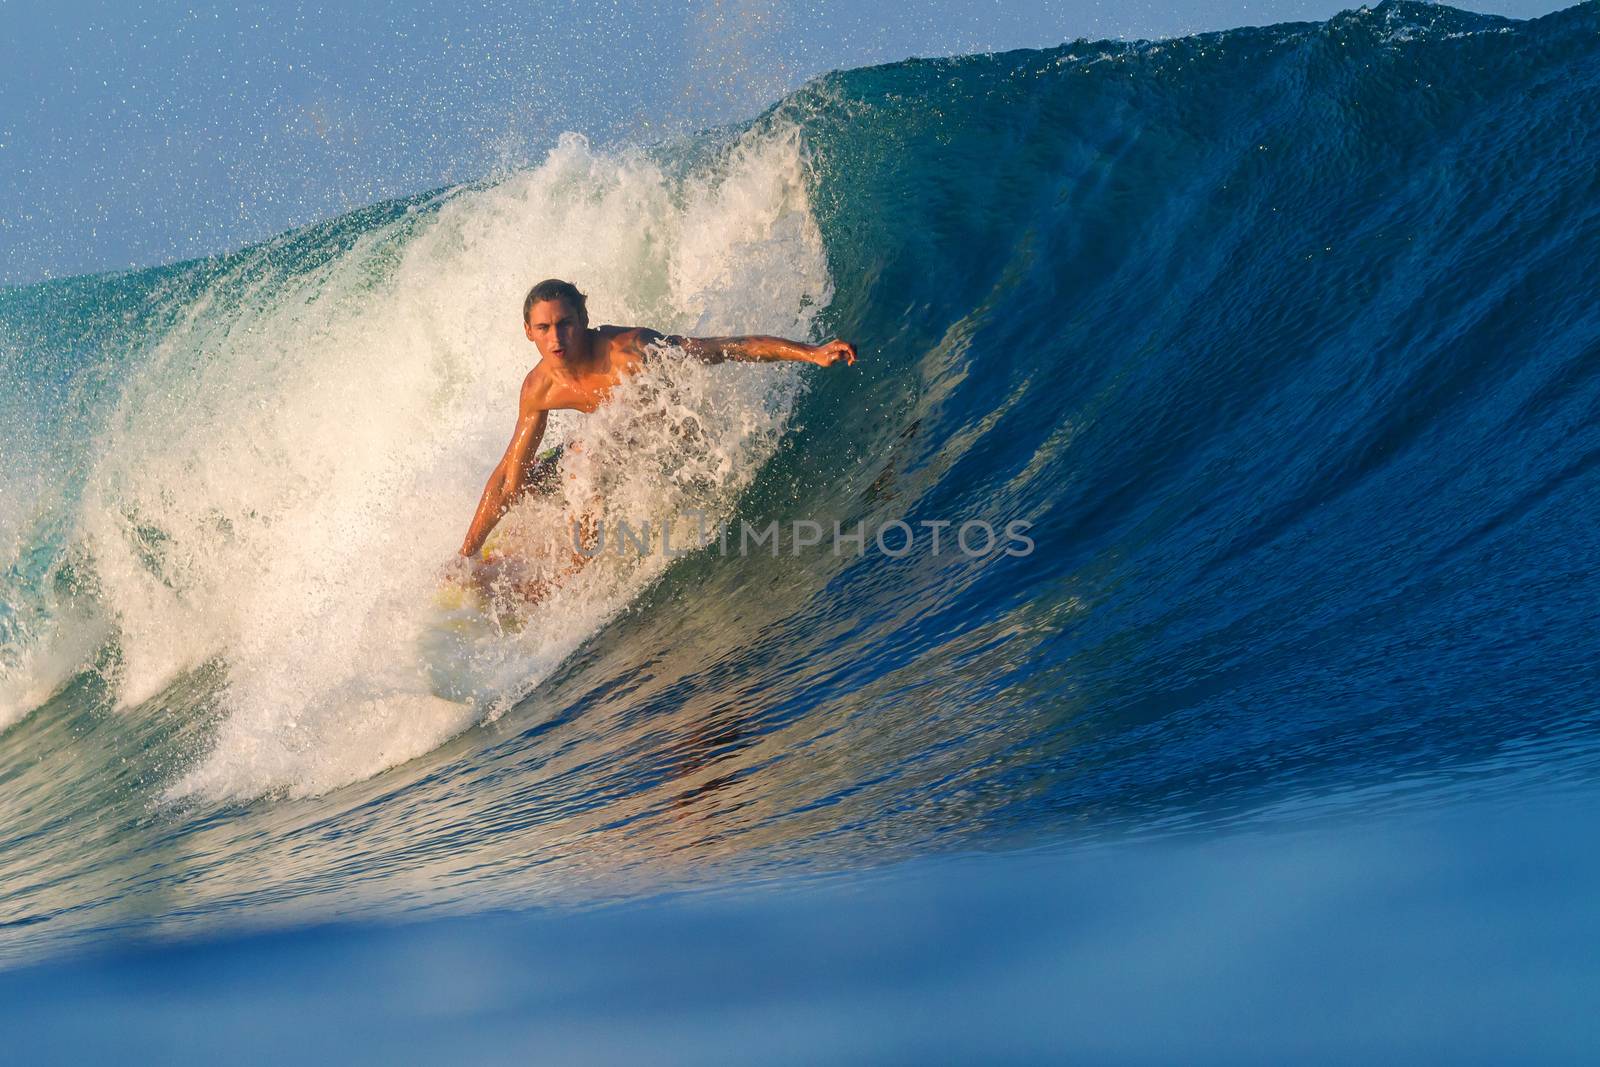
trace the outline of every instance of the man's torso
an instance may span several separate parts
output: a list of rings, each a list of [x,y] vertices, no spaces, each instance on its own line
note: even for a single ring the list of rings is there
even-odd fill
[[[569,409],[593,414],[605,401],[611,390],[627,376],[637,371],[643,365],[644,345],[639,342],[637,328],[602,326],[595,329],[590,361],[581,368],[550,366],[543,360],[531,373],[544,376],[547,386],[545,396],[547,409]]]

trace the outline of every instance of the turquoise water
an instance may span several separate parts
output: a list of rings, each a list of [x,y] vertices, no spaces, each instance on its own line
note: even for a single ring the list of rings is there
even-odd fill
[[[1043,848],[1060,857],[1044,877],[1077,885],[1073,859],[1111,842],[1181,839],[1251,852],[1240,882],[1268,882],[1256,832],[1317,833],[1367,895],[1362,930],[1393,922],[1364,843],[1391,822],[1506,807],[1527,821],[1475,844],[1458,828],[1443,847],[1467,882],[1536,846],[1548,859],[1589,840],[1537,804],[1594,787],[1600,330],[1592,280],[1600,266],[1600,10],[1593,3],[1527,23],[1414,4],[1386,4],[1319,23],[901,64],[824,76],[742,128],[633,152],[602,151],[570,137],[534,170],[367,209],[216,260],[0,291],[0,957],[23,963],[119,935],[210,934],[236,925],[458,917],[426,938],[482,938],[485,910],[575,906],[673,891],[840,878],[972,879],[998,908],[1033,875],[1010,860],[948,857]],[[575,278],[598,319],[709,333],[752,331],[852,338],[864,357],[850,372],[664,364],[612,417],[555,423],[554,439],[596,442],[579,479],[631,519],[699,508],[736,523],[1030,523],[1031,554],[796,552],[615,562],[438,660],[432,591],[511,425],[511,398],[533,355],[515,321],[526,284],[551,273]],[[1511,883],[1465,897],[1477,927],[1515,929],[1542,900],[1576,924],[1594,872],[1577,863],[1540,889]],[[320,937],[312,925],[282,951],[344,967],[364,932]],[[1017,927],[989,914],[943,933],[957,948],[1016,943]],[[1150,916],[1102,902],[1085,911],[1129,932]],[[258,943],[221,941],[198,959],[254,958]],[[1157,853],[1155,877],[1183,880],[1187,852]],[[1498,958],[1539,974],[1540,949]],[[166,958],[106,965],[107,982]],[[1339,937],[1286,930],[1311,950]],[[785,907],[760,912],[784,939]],[[468,681],[441,696],[439,669]],[[1238,968],[1241,992],[1268,972]]]

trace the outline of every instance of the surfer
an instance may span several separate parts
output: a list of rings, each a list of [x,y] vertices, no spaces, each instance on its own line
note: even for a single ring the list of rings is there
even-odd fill
[[[817,346],[770,336],[696,338],[664,334],[645,327],[589,326],[585,296],[570,282],[550,278],[532,287],[524,300],[524,332],[542,356],[522,382],[517,420],[510,443],[488,481],[459,552],[466,561],[473,562],[498,521],[523,495],[548,488],[553,483],[560,450],[540,454],[537,448],[546,430],[550,410],[573,410],[591,414],[598,410],[616,385],[642,368],[652,346],[667,344],[707,363],[794,361],[824,366],[851,365],[856,361],[855,345],[836,339]]]

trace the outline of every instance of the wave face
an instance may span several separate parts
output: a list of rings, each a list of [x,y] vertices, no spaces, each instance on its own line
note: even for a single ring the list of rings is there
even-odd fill
[[[1600,143],[1600,14],[1593,4],[1527,23],[1408,3],[1309,24],[901,64],[825,76],[744,128],[640,152],[604,153],[570,137],[533,171],[367,209],[218,260],[0,291],[0,868],[9,950],[74,930],[292,907],[477,907],[710,876],[824,869],[954,848],[1197,825],[1265,809],[1298,818],[1354,795],[1369,805],[1594,775],[1600,428]],[[689,332],[847,336],[864,356],[851,371],[661,363],[601,419],[559,418],[552,433],[590,445],[563,502],[602,496],[614,520],[703,511],[715,520],[866,526],[865,553],[817,547],[602,563],[513,624],[437,649],[433,588],[510,428],[516,386],[533,355],[516,321],[523,289],[552,273],[577,279],[598,319]],[[952,550],[964,523],[1030,523],[1031,553]],[[535,531],[558,518],[548,503],[507,521]],[[439,657],[473,684],[440,695]]]

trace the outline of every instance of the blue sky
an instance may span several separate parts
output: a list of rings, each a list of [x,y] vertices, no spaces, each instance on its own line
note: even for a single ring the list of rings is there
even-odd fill
[[[653,139],[672,130],[746,117],[818,72],[924,56],[1052,45],[1080,37],[1159,37],[1252,24],[1324,18],[1352,4],[1311,0],[1185,0],[1121,3],[1074,0],[974,3],[934,0],[911,6],[879,0],[732,0],[653,5],[630,0],[518,3],[507,0],[403,0],[374,8],[306,2],[133,3],[99,0],[0,0],[0,285],[157,263],[225,250],[376,200],[469,179],[533,158],[562,130],[578,130],[601,142]],[[1476,1],[1455,5],[1526,18],[1565,6],[1546,0]]]

